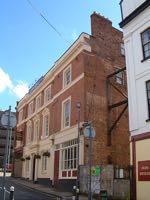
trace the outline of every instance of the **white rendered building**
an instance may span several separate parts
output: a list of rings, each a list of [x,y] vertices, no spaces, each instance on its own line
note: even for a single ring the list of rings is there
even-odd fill
[[[119,27],[123,28],[124,38],[125,51],[126,55],[126,61],[128,84],[128,90],[129,112],[129,124],[131,136],[131,155],[130,153],[131,161],[131,165],[133,165],[133,179],[132,183],[133,187],[132,193],[133,199],[144,200],[150,200],[150,0],[122,0],[120,3],[121,8],[122,20]]]

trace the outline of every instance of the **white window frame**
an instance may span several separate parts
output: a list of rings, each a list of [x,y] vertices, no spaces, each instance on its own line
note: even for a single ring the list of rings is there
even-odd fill
[[[77,168],[77,143],[76,145],[70,146],[63,149],[62,149],[61,153],[62,152],[61,168],[63,171],[68,170],[76,170]],[[71,156],[72,154],[72,158]],[[76,154],[76,158],[75,156]]]
[[[49,135],[49,128],[50,116],[49,109],[47,108],[43,111],[42,115],[43,113],[43,123],[42,134],[41,139],[47,138]],[[48,117],[48,126],[46,129],[45,124],[45,117]],[[47,135],[46,131],[47,129],[48,133]]]
[[[115,168],[115,179],[124,179],[125,178],[124,173],[124,169],[122,168]]]
[[[44,104],[48,103],[52,97],[51,90],[51,85],[47,87],[44,91]]]
[[[149,37],[150,31],[150,27],[149,27],[141,33],[141,37],[142,43],[143,54],[144,60],[149,59],[150,57],[150,41]]]
[[[41,106],[41,94],[37,96],[36,99],[35,110],[38,110]]]
[[[71,83],[72,79],[72,74],[71,65],[69,65],[63,72],[63,88],[67,86]],[[70,71],[70,80],[67,84],[67,76],[66,76],[68,71]]]
[[[30,144],[32,141],[32,122],[30,121],[28,121],[27,126],[27,131],[26,140],[26,144]]]
[[[34,121],[34,132],[33,141],[37,141],[39,139],[40,127],[40,122],[39,118],[36,118]]]
[[[71,97],[69,97],[63,101],[62,104],[62,121],[61,119],[62,123],[61,121],[62,129],[70,128],[68,127],[70,127],[71,117]],[[65,117],[66,119],[65,114],[65,106],[68,101],[70,102],[70,107],[69,120],[69,124],[68,125],[64,125],[66,124]]]
[[[65,142],[61,144],[60,145],[60,177],[63,179],[69,178],[70,179],[75,178],[75,176],[73,176],[72,172],[75,171],[78,169],[78,139],[76,138],[77,139],[73,139]],[[65,172],[66,170],[66,176],[64,177],[62,176],[62,172]],[[69,177],[68,172],[71,172],[70,176]]]
[[[33,114],[33,101],[29,103],[28,106],[28,116],[31,116],[29,115]]]

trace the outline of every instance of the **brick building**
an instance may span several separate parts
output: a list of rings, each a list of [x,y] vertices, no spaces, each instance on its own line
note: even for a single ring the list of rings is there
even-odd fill
[[[122,36],[122,32],[112,27],[112,22],[96,13],[91,14],[91,29],[92,34],[82,33],[69,49],[56,61],[54,66],[42,77],[37,82],[29,92],[17,105],[17,114],[18,118],[17,129],[21,139],[17,144],[16,140],[15,154],[18,159],[22,158],[22,177],[35,181],[51,184],[55,186],[61,186],[68,185],[72,187],[76,180],[77,176],[78,152],[78,129],[77,122],[78,116],[76,104],[80,102],[81,106],[80,119],[79,165],[88,165],[88,156],[89,141],[83,136],[82,126],[85,121],[91,121],[96,132],[96,136],[93,140],[92,159],[92,165],[104,165],[111,164],[115,167],[122,173],[121,177],[124,178],[125,174],[125,170],[129,164],[128,118],[126,109],[122,112],[123,103],[117,104],[122,101],[122,96],[126,96],[126,87],[125,74],[123,70],[124,66],[124,58],[121,54]]]

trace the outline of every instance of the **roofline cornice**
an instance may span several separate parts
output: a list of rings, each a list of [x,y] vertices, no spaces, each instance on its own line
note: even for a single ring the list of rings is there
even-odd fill
[[[47,84],[47,83],[52,82],[56,75],[61,71],[62,71],[65,66],[66,65],[70,63],[67,63],[72,61],[69,61],[74,59],[73,55],[77,56],[81,51],[86,50],[90,52],[91,51],[91,47],[90,46],[86,41],[85,39],[90,39],[90,35],[86,33],[81,33],[77,40],[73,43],[61,57],[57,60],[53,66],[45,75],[43,80],[31,93],[27,93],[20,101],[17,106],[17,109],[20,110],[22,109],[23,105],[29,101],[30,97],[35,95],[36,94],[38,95],[39,93],[37,92],[41,90],[39,90],[44,84],[46,88]]]
[[[121,28],[122,28],[136,17],[141,13],[148,7],[150,6],[150,0],[147,0],[137,8],[130,14],[124,19],[123,20],[123,21],[119,23],[120,27]]]

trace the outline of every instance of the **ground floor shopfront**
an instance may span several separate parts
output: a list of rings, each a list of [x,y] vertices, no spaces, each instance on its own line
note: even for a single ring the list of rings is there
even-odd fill
[[[146,133],[143,133],[139,135],[133,136],[132,135],[131,142],[131,163],[133,166],[133,177],[132,186],[133,190],[132,195],[134,200],[149,200],[150,198],[150,132]]]
[[[76,182],[77,177],[78,161],[78,147],[77,130],[77,126],[72,128],[58,133],[59,134],[52,135],[39,141],[37,141],[24,147],[23,154],[22,165],[22,177],[36,182],[50,186],[60,187],[68,186],[72,187]],[[80,154],[79,161],[80,165],[83,165],[84,159],[83,161],[84,155],[84,137],[80,135],[80,140],[79,144]]]

